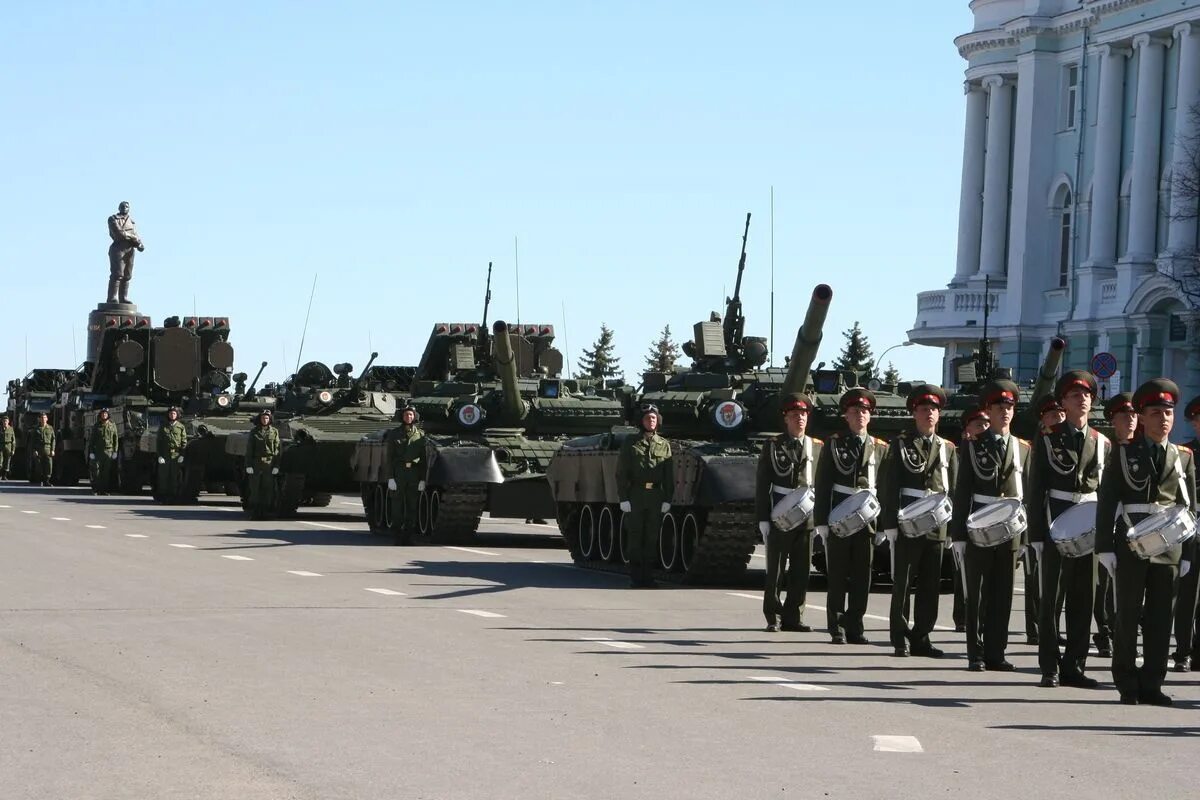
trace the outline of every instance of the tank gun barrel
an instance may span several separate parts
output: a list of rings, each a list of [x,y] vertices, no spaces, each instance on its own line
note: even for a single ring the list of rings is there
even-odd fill
[[[746,263],[748,234],[751,217],[751,213],[747,212],[733,296],[727,298],[726,312],[723,324],[723,331],[727,351],[731,353],[740,352],[745,322],[742,312],[742,304],[740,298],[740,290]]]
[[[495,355],[494,361],[501,381],[503,410],[506,418],[510,420],[519,420],[525,415],[525,407],[520,395],[516,360],[510,339],[506,322],[498,320],[492,327]]]
[[[1038,377],[1034,385],[1031,399],[1035,404],[1043,396],[1053,391],[1066,345],[1065,339],[1055,337],[1051,339],[1047,353],[1039,372]]]
[[[808,381],[811,366],[816,357],[823,334],[823,328],[833,293],[831,287],[825,284],[819,284],[814,288],[803,323],[797,332],[782,390],[785,393],[804,392]]]
[[[247,394],[252,394],[256,387],[258,381],[268,364],[268,361],[262,361],[259,369],[247,390]]]

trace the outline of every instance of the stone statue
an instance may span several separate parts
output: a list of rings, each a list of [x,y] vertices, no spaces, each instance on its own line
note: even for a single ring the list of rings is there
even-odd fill
[[[135,222],[130,215],[130,204],[126,200],[119,204],[118,212],[108,218],[108,231],[113,243],[109,247],[110,271],[107,301],[111,303],[130,303],[128,296],[129,283],[132,279],[135,251],[144,251],[144,245],[137,232]]]

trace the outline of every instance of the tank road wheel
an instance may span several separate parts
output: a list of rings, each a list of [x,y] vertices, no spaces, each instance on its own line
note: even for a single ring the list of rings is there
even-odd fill
[[[663,517],[659,533],[659,549],[660,567],[667,571],[673,571],[679,566],[680,554],[678,525],[674,515],[668,512]]]
[[[417,526],[419,535],[426,536],[430,534],[429,515],[429,503],[430,493],[426,492],[420,492],[418,499]]]
[[[371,529],[377,531],[381,531],[386,530],[385,525],[384,516],[386,505],[386,490],[383,485],[376,484],[371,491],[371,502],[368,510],[369,522]]]
[[[614,522],[614,514],[611,506],[606,505],[601,508],[597,525],[597,543],[599,560],[606,562],[612,562],[619,557],[618,550],[617,535]]]
[[[625,512],[621,512],[619,524],[618,545],[618,549],[619,563],[629,565],[629,538],[627,515]]]
[[[695,562],[695,556],[699,548],[700,528],[700,523],[694,512],[687,512],[680,527],[679,538],[681,567],[685,572],[691,568]]]
[[[382,493],[380,515],[382,529],[385,531],[392,531],[395,520],[393,519],[395,510],[394,505],[395,495],[384,487],[381,487]]]
[[[592,505],[584,505],[580,510],[577,527],[580,552],[584,560],[592,560],[596,557],[597,549],[597,541],[595,518]]]
[[[437,531],[437,525],[441,502],[441,493],[436,490],[430,493],[428,505],[428,522],[427,527],[430,536],[434,535]]]

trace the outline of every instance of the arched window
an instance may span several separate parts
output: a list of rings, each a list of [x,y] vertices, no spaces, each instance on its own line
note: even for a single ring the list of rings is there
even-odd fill
[[[1074,218],[1071,192],[1066,189],[1060,209],[1058,260],[1059,272],[1058,287],[1067,287],[1070,275],[1072,259],[1073,231],[1073,222]]]

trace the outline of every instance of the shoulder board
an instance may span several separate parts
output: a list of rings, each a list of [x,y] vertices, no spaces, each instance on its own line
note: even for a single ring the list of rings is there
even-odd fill
[[[1026,446],[1030,446],[1030,441],[1019,437],[1013,437],[1017,439],[1017,441]]]
[[[814,437],[810,437],[813,443],[823,445],[824,441],[821,439]]]
[[[832,440],[841,438],[841,436],[840,432],[835,432],[831,434],[830,433],[829,439]]]
[[[873,437],[872,437],[875,444],[878,445],[887,445],[886,441],[879,438]]]
[[[957,449],[958,445],[954,442],[947,439],[942,439],[942,442],[946,444],[950,449]]]
[[[1186,445],[1178,445],[1179,449],[1188,453],[1191,454],[1194,452],[1192,448]]]

